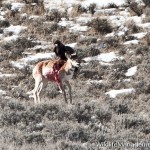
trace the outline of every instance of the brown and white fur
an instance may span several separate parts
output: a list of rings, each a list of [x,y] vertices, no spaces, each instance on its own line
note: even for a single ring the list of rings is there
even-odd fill
[[[47,85],[48,81],[52,81],[57,83],[60,89],[61,89],[64,96],[65,102],[67,103],[66,93],[65,89],[65,85],[68,86],[69,90],[70,103],[72,103],[71,86],[69,82],[69,81],[73,76],[74,71],[75,67],[78,67],[78,63],[76,61],[69,59],[68,59],[58,72],[57,80],[54,76],[53,71],[54,73],[53,67],[57,60],[48,60],[39,62],[34,68],[33,71],[33,77],[35,80],[35,87],[32,92],[33,92],[34,102],[37,103],[37,100],[39,104],[41,100],[40,97],[41,96],[40,94],[43,88]]]

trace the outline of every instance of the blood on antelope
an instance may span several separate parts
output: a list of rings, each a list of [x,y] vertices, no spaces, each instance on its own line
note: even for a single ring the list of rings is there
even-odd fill
[[[69,82],[69,81],[73,76],[75,68],[78,67],[79,64],[74,60],[68,59],[67,61],[55,60],[47,60],[39,62],[34,68],[33,71],[33,77],[35,80],[35,86],[32,92],[33,92],[34,100],[35,103],[40,103],[41,99],[40,100],[41,94],[41,92],[43,88],[47,85],[48,81],[56,82],[59,87],[62,91],[66,104],[67,102],[66,92],[65,89],[65,85],[68,87],[69,91],[70,103],[72,103],[71,86]],[[59,68],[56,68],[57,67]]]

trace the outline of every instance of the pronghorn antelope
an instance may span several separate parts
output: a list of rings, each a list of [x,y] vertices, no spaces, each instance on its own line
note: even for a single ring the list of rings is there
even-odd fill
[[[62,65],[60,60],[47,60],[39,62],[34,68],[33,71],[33,77],[35,80],[35,87],[32,92],[33,92],[34,100],[35,103],[37,103],[37,99],[39,104],[40,102],[40,95],[42,88],[46,86],[48,82],[49,81],[53,81],[57,83],[59,87],[62,91],[64,96],[65,102],[67,103],[66,93],[65,89],[65,85],[68,86],[69,89],[70,103],[72,103],[71,89],[71,85],[70,85],[69,81],[73,76],[73,74],[76,66],[77,68],[79,64],[74,60],[68,59],[66,62],[62,61]],[[58,61],[59,61],[59,69],[56,73],[54,68]]]

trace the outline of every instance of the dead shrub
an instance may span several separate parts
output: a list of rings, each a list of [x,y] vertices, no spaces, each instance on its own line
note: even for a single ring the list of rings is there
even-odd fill
[[[2,7],[2,1],[0,1],[0,7]]]
[[[135,37],[131,35],[126,35],[128,36],[124,36],[122,39],[125,41],[128,41],[136,39],[135,38]],[[133,29],[134,31],[135,33],[136,30],[138,30],[134,28],[135,26],[133,28],[135,29]],[[131,32],[133,32],[132,30]]]
[[[49,24],[51,25],[43,25],[39,28],[44,28],[41,30],[44,30],[44,34],[43,32],[44,36],[45,36],[49,35],[55,31],[57,31],[59,28],[58,24],[54,22],[54,23]],[[39,31],[38,27],[37,29],[37,33]]]
[[[90,13],[93,15],[94,15],[96,7],[96,4],[95,3],[91,3],[88,8]]]
[[[79,75],[78,74],[79,78],[90,79],[97,80],[101,79],[101,78],[98,71],[94,70],[85,69],[81,69]]]
[[[147,46],[150,46],[150,35],[148,33],[146,36],[146,40]]]
[[[12,5],[10,4],[12,3],[3,3],[3,7],[6,9],[11,10]]]
[[[115,101],[115,104],[114,102],[112,107],[114,111],[118,114],[122,114],[129,113],[130,109],[129,111],[129,106],[127,105],[129,105],[127,100],[123,100],[119,99],[119,101],[117,98],[116,102],[117,101],[117,104]]]
[[[39,5],[44,2],[42,1],[44,0],[23,0],[26,4],[37,3],[35,4]]]
[[[10,22],[7,20],[0,20],[0,28],[5,27],[9,27],[10,26]]]
[[[149,47],[147,46],[140,46],[136,48],[135,49],[135,54],[138,55],[142,54],[142,55],[146,54],[149,50]]]
[[[60,141],[59,145],[59,149],[65,150],[64,149],[68,150],[72,149],[70,150],[85,150],[85,146],[79,145],[79,143],[75,143],[63,140],[64,141]]]
[[[104,41],[105,46],[108,48],[115,48],[119,46],[119,38],[117,37],[113,37],[115,38],[106,38]]]
[[[85,12],[87,12],[86,8],[82,7],[82,5],[80,4],[75,5],[73,7],[70,15],[72,16],[70,17],[75,17]]]
[[[126,22],[126,26],[127,26],[129,30],[130,28],[130,33],[138,33],[141,29],[141,28],[137,26],[135,22],[133,20],[129,20],[131,21]]]
[[[98,18],[94,19],[86,24],[91,27],[95,30],[95,31],[99,33],[104,34],[112,32],[112,30],[113,30],[111,26],[107,20],[108,19],[103,19]]]
[[[150,7],[150,1],[148,0],[142,0],[146,7]]]
[[[74,116],[75,120],[79,121],[77,122],[80,123],[82,122],[87,124],[91,121],[92,109],[93,106],[89,104],[87,104],[81,105],[80,103],[76,105],[76,107],[72,110],[73,118]]]
[[[118,8],[118,6],[114,3],[109,3],[107,7],[108,8]]]
[[[91,46],[93,45],[90,46],[85,49],[86,55],[86,57],[92,57],[97,55],[100,54],[99,48],[98,50],[95,45]]]
[[[150,16],[150,7],[146,7],[143,12],[144,12],[146,16]]]
[[[14,47],[18,49],[22,49],[34,47],[35,45],[35,43],[25,37],[21,37],[17,39],[13,44]]]
[[[105,108],[99,107],[101,108],[97,108],[95,111],[95,115],[96,113],[97,119],[99,119],[100,120],[102,124],[110,121],[112,117],[112,115],[111,111]]]
[[[21,111],[25,110],[25,107],[21,104],[19,103],[9,102],[8,105],[11,110],[16,110]]]
[[[143,8],[140,6],[139,6],[137,2],[130,2],[129,5],[129,7],[136,15],[141,16],[143,13]]]
[[[59,22],[60,21],[62,17],[66,17],[62,15],[64,14],[57,9],[53,9],[48,13],[50,14],[46,15],[46,18],[51,21]]]
[[[59,90],[55,84],[49,84],[45,90],[43,95],[47,97],[52,99],[56,97],[60,94],[59,91]],[[52,90],[49,90],[50,89]]]
[[[145,125],[146,121],[143,119],[137,116],[131,116],[128,118],[126,118],[124,124],[125,122],[125,128],[128,129],[132,128],[135,129],[140,129]]]
[[[146,17],[143,19],[143,23],[149,23],[150,21],[150,17]]]
[[[20,122],[21,118],[21,117],[18,113],[14,112],[4,112],[4,115],[3,113],[0,119],[0,123],[4,126],[16,125],[16,124]]]
[[[85,130],[87,129],[81,128],[75,128],[77,129],[73,129],[70,131],[69,131],[68,135],[69,133],[68,137],[70,141],[81,141],[82,143],[87,142],[89,138],[89,133]]]
[[[97,38],[93,37],[89,37],[91,36],[87,37],[80,39],[79,38],[79,42],[78,40],[79,44],[84,45],[85,44],[86,45],[90,45],[96,43],[97,43]]]
[[[124,47],[119,48],[119,55],[125,55],[127,51],[127,48],[123,46]]]
[[[68,139],[68,131],[72,129],[72,125],[67,123],[68,122],[61,123],[63,122],[59,122],[58,120],[54,121],[49,122],[49,126],[47,128],[47,133],[50,135],[52,142],[56,143],[57,142],[61,140],[66,138],[67,137]]]
[[[149,134],[150,134],[150,122],[146,122],[143,126],[141,130],[141,132],[145,133],[146,135]]]
[[[30,15],[32,14],[33,15],[40,15],[38,16],[44,15],[45,10],[44,6],[43,1],[39,2],[41,1],[38,2],[38,1],[35,3],[27,3],[23,9],[22,7],[22,12],[26,13]]]
[[[63,40],[61,40],[66,42],[64,43],[73,43],[77,41],[78,40],[78,36],[80,35],[74,33],[70,33],[63,31],[62,30],[60,27],[59,25],[59,29],[61,33],[61,31],[65,33],[64,34],[62,37]]]
[[[121,72],[125,73],[128,69],[130,66],[130,64],[129,64],[124,60],[116,62],[115,63],[112,67],[114,71],[115,70],[117,72]]]
[[[45,142],[44,136],[42,134],[36,133],[32,133],[30,134],[25,136],[24,138],[26,143],[30,144],[33,143],[40,144],[44,144]]]

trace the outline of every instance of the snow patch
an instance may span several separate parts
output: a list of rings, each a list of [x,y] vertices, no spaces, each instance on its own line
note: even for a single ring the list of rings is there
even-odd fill
[[[141,26],[139,27],[150,29],[150,23],[148,22],[149,23],[138,24],[138,26]]]
[[[69,47],[75,48],[77,45],[77,43],[69,43],[71,44],[66,44],[66,46],[71,46]]]
[[[18,35],[14,35],[7,37],[3,38],[4,41],[8,42],[12,41],[16,41],[19,37]]]
[[[146,36],[147,33],[145,32],[140,32],[142,33],[130,34],[133,36],[137,38],[137,39],[141,39]]]
[[[123,43],[124,45],[133,44],[139,44],[139,40],[130,40],[132,41],[128,41]]]
[[[108,63],[118,58],[118,56],[115,56],[117,55],[113,52],[109,52],[111,53],[105,53],[92,57],[87,57],[82,60],[84,60],[88,62],[89,61],[97,60],[100,61],[107,62]]]
[[[77,24],[75,25],[74,26],[69,28],[69,31],[72,32],[85,32],[89,30],[91,28],[87,26],[82,26],[78,24]]]
[[[16,26],[11,25],[10,27],[4,29],[4,33],[8,33],[11,32],[15,35],[17,35],[23,30],[27,29],[27,27],[18,25]]]
[[[87,82],[87,84],[99,84],[103,82],[103,80],[93,80],[89,79]]]
[[[0,71],[0,78],[7,77],[13,77],[17,75],[15,74],[2,74]]]
[[[67,26],[71,26],[73,23],[73,21],[71,21],[63,20],[59,22],[58,25],[65,27]]]
[[[105,93],[105,94],[110,96],[112,98],[116,98],[117,95],[122,94],[130,94],[136,90],[132,88],[128,89],[124,89],[118,90],[112,90],[108,92]]]
[[[38,54],[28,56],[28,57],[20,59],[17,61],[11,61],[11,64],[15,67],[21,69],[23,69],[26,65],[27,67],[28,63],[35,61],[38,61],[44,59],[51,59],[55,57],[55,54],[53,53],[36,53]]]
[[[0,90],[0,95],[6,95],[6,91]]]
[[[24,8],[25,4],[23,3],[11,3],[11,6],[12,4],[11,10],[19,10],[20,11],[23,6]]]
[[[135,74],[137,71],[137,66],[136,66],[129,68],[126,73],[125,75],[127,76],[131,76],[135,75]]]

